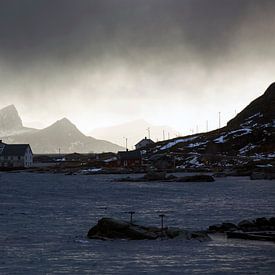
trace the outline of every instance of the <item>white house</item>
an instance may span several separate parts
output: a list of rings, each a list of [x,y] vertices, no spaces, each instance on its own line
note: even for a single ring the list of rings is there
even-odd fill
[[[152,144],[154,144],[154,140],[153,142],[152,140],[145,137],[145,138],[138,142],[135,146],[137,150],[142,149]]]
[[[33,164],[33,154],[31,148],[29,144],[6,144],[1,141],[3,140],[0,140],[0,167],[5,167],[9,168],[14,167],[26,167],[24,168],[31,167]]]

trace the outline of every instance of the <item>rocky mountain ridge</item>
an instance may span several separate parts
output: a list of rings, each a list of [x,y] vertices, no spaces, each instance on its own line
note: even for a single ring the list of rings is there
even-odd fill
[[[0,125],[6,125],[0,131],[2,140],[7,143],[28,143],[31,145],[33,152],[41,154],[46,153],[71,153],[75,152],[84,153],[97,152],[95,153],[104,152],[116,152],[124,148],[113,143],[103,140],[99,140],[92,137],[86,136],[77,129],[77,127],[66,118],[59,120],[53,124],[41,130],[26,128],[24,127],[16,109],[15,106],[11,105],[1,110],[0,114]],[[5,124],[3,122],[12,122]]]

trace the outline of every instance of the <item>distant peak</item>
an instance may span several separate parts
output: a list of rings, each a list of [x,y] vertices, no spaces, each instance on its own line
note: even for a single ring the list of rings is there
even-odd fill
[[[68,126],[73,127],[71,126],[76,127],[68,118],[65,117],[61,119],[56,121],[53,125],[65,126],[68,127]]]
[[[72,124],[70,120],[68,118],[64,117],[63,118],[57,121],[57,122],[62,123],[68,123]]]
[[[17,110],[15,106],[16,105],[10,104],[12,105],[9,105],[1,109],[1,111],[13,111],[17,112]]]
[[[22,121],[15,106],[12,104],[10,105],[9,105],[0,110],[0,129],[8,131],[7,130],[15,129],[23,127]]]

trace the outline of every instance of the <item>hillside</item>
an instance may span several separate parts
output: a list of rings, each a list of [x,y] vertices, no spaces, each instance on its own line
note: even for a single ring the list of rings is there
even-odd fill
[[[226,127],[206,133],[197,134],[192,136],[182,137],[158,143],[153,146],[147,151],[148,156],[164,154],[168,155],[172,154],[176,155],[176,165],[186,167],[202,167],[210,163],[223,166],[229,166],[247,163],[251,160],[259,160],[274,161],[275,155],[275,82],[268,87],[263,95],[251,102],[247,107],[228,123]]]

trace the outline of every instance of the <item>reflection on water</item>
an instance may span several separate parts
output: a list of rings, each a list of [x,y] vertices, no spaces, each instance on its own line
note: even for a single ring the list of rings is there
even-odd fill
[[[220,273],[237,274],[265,273],[270,274],[275,270],[275,244],[260,242],[249,242],[219,238],[209,242],[175,240],[163,241],[109,241],[87,240],[86,235],[88,230],[100,217],[107,216],[128,219],[127,211],[132,210],[137,211],[133,218],[136,222],[153,225],[159,225],[158,212],[166,212],[165,226],[178,226],[189,229],[202,229],[209,225],[223,221],[236,222],[242,219],[264,216],[271,217],[275,212],[275,181],[251,181],[245,178],[233,178],[219,179],[214,183],[122,183],[112,182],[113,175],[81,176],[27,174],[1,174],[0,193],[0,274],[52,274],[56,273],[79,274],[103,274],[132,273],[169,274],[173,273],[188,274],[193,273],[216,274]]]

